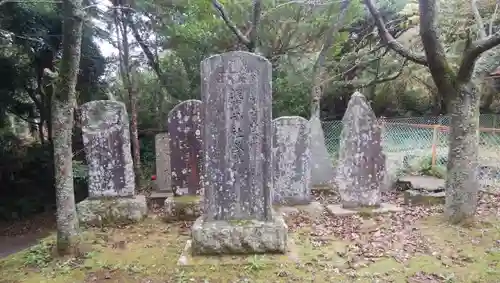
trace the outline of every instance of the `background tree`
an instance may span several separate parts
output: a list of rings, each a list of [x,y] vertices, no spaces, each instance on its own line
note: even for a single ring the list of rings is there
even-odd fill
[[[74,122],[74,109],[76,105],[76,87],[80,62],[84,14],[81,0],[65,0],[62,5],[64,18],[63,25],[62,56],[60,66],[60,74],[54,73],[45,68],[46,75],[57,80],[53,102],[53,128],[55,180],[57,211],[57,249],[60,254],[66,254],[74,252],[74,248],[79,244],[78,218],[76,212],[73,182],[73,168],[72,133]]]
[[[476,174],[479,142],[478,136],[479,122],[479,110],[480,94],[472,78],[475,62],[482,53],[500,44],[500,34],[494,34],[489,37],[476,40],[472,40],[472,32],[468,32],[462,56],[457,68],[453,68],[448,61],[442,40],[438,37],[437,18],[438,8],[436,0],[419,0],[420,22],[420,36],[425,54],[420,54],[410,51],[392,37],[387,30],[378,10],[372,0],[365,0],[365,3],[376,22],[379,35],[392,50],[401,56],[428,68],[439,93],[447,110],[451,115],[451,123],[450,144],[448,158],[446,189],[446,215],[451,223],[467,223],[473,220],[477,204],[479,184]]]

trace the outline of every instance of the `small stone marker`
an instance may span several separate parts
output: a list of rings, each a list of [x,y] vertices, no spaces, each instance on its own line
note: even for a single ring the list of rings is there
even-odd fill
[[[271,252],[278,253],[285,253],[287,248],[287,226],[282,216],[275,214],[272,208],[272,134],[271,121],[272,113],[271,78],[272,66],[266,58],[248,52],[235,51],[209,57],[201,63],[203,108],[204,172],[203,180],[204,190],[204,214],[193,223],[191,249],[193,254],[246,254]]]
[[[187,194],[192,195],[200,194],[200,180],[202,151],[201,122],[200,111],[202,102],[198,100],[186,100],[175,106],[168,114],[168,130],[170,139],[172,181],[173,192],[177,195],[183,195]]]
[[[149,198],[151,204],[158,205],[162,205],[166,198],[173,196],[172,189],[171,179],[170,160],[170,144],[169,137],[168,133],[160,133],[155,136],[156,174],[156,180],[153,181],[153,190]]]
[[[352,96],[348,104],[343,120],[343,127],[340,139],[338,167],[337,172],[337,181],[341,198],[341,208],[347,210],[374,209],[378,209],[382,212],[390,211],[390,204],[385,204],[381,210],[381,188],[384,184],[385,170],[385,157],[382,152],[381,135],[381,130],[377,122],[376,117],[362,93],[356,92]],[[338,208],[334,211],[338,212]]]
[[[326,147],[324,133],[322,127],[321,120],[317,117],[312,117],[310,120],[311,144],[311,182],[313,187],[317,189],[321,188],[330,190],[335,178],[335,172],[332,159]]]
[[[141,195],[135,195],[135,187],[133,165],[130,143],[129,122],[125,106],[122,102],[107,100],[87,102],[80,107],[81,115],[82,135],[88,169],[89,198],[77,204],[77,209],[80,221],[85,224],[100,225],[105,223],[116,224],[135,222],[142,220],[147,213],[146,198]]]
[[[311,185],[311,177],[310,132],[309,121],[304,118],[297,116],[288,116],[286,117],[279,117],[272,122],[274,136],[273,137],[274,168],[273,185],[274,189],[273,198],[273,203],[277,204],[298,205],[310,203],[311,199],[310,187]]]
[[[156,179],[157,183],[158,191],[165,192],[171,192],[171,181],[170,158],[170,147],[169,145],[170,141],[168,133],[160,133],[155,136],[156,173]]]

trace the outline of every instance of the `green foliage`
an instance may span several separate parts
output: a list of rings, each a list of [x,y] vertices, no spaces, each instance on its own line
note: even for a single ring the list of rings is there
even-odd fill
[[[432,163],[432,156],[429,155],[422,158],[418,165],[418,173],[425,176],[431,176],[444,179],[445,177],[446,179],[446,165],[437,164],[433,166]],[[445,162],[443,164],[447,163],[446,159]]]
[[[53,254],[54,244],[49,241],[42,241],[29,249],[24,255],[24,262],[27,267],[31,267],[40,269],[48,266],[53,259],[52,252]]]

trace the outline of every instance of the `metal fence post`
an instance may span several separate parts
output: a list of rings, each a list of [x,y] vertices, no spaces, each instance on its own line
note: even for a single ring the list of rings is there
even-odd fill
[[[432,153],[431,151],[432,157],[431,165],[432,169],[436,164],[437,156],[437,148],[438,136],[439,132],[438,131],[440,127],[440,125],[435,125],[433,130],[432,145]]]

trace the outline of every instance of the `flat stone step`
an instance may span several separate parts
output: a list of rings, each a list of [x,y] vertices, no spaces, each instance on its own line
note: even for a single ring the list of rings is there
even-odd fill
[[[395,186],[397,190],[404,191],[410,190],[430,192],[436,193],[439,192],[444,192],[445,188],[445,181],[446,180],[431,176],[404,176],[406,177],[399,178],[396,182]]]

